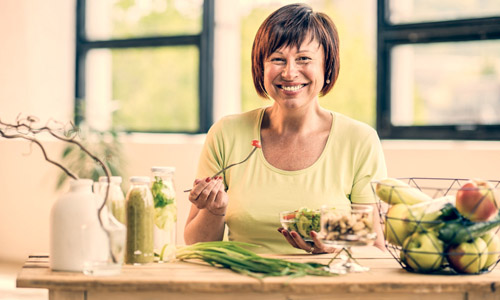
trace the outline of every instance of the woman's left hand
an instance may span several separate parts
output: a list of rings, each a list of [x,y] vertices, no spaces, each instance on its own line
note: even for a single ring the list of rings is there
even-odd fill
[[[314,254],[334,253],[340,251],[340,249],[326,246],[319,240],[318,235],[315,231],[310,231],[310,236],[312,237],[313,243],[307,242],[295,231],[289,231],[283,228],[278,228],[278,230],[294,248],[302,249],[309,253]]]

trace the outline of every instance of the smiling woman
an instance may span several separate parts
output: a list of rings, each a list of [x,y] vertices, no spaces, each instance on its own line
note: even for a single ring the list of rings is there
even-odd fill
[[[223,239],[225,221],[229,229],[229,240],[262,245],[257,251],[274,253],[333,252],[334,248],[324,245],[315,231],[310,232],[311,242],[306,243],[297,231],[280,228],[279,215],[281,211],[293,211],[300,208],[318,209],[323,205],[340,208],[350,208],[352,203],[374,205],[369,181],[387,176],[385,162],[380,142],[373,128],[338,113],[322,108],[319,103],[319,97],[328,93],[336,82],[339,70],[339,40],[336,28],[331,19],[325,14],[315,11],[307,4],[289,4],[275,11],[264,21],[256,34],[252,51],[252,72],[255,89],[259,95],[272,100],[271,105],[237,115],[226,116],[212,126],[208,133],[200,159],[197,178],[188,198],[193,204],[186,224],[184,237],[187,244],[203,241],[211,241]],[[248,160],[244,166],[229,169],[222,173],[223,179],[213,180],[210,176],[235,161],[241,160],[250,149],[247,140],[259,139],[263,148]],[[376,246],[383,247],[383,237],[379,227]]]

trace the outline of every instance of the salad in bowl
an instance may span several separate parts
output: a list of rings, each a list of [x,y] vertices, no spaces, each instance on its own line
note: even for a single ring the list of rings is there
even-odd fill
[[[280,220],[281,224],[286,230],[291,231],[295,231],[306,241],[312,241],[310,234],[311,231],[320,232],[320,220],[321,214],[320,210],[314,210],[307,208],[301,208],[294,211],[284,211],[280,213]]]

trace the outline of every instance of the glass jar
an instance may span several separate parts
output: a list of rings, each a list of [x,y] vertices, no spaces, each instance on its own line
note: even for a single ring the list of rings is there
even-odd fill
[[[149,187],[150,181],[150,177],[140,176],[134,176],[130,178],[130,186],[126,196],[126,212],[127,234],[125,262],[128,264],[140,264],[149,263],[154,261],[153,241],[154,209],[153,202],[153,198]]]
[[[158,262],[166,262],[175,259],[176,241],[176,233],[177,211],[176,198],[174,179],[175,167],[152,167],[153,183],[152,181],[151,189],[154,201],[155,211],[154,224],[154,246]]]
[[[126,215],[126,206],[124,194],[121,188],[122,177],[118,176],[110,176],[110,184],[108,197],[107,204],[108,209],[119,222],[125,225]],[[98,194],[104,198],[108,184],[108,180],[106,176],[100,176],[99,181]]]
[[[126,229],[125,225],[118,221],[110,211],[107,205],[100,210],[99,215],[100,222],[84,224],[82,227],[83,244],[82,251],[84,258],[83,273],[87,275],[95,275],[99,276],[110,275],[115,275],[120,273],[124,259],[126,238]]]

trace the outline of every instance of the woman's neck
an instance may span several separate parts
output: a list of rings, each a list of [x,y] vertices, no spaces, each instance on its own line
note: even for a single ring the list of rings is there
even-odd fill
[[[270,130],[280,135],[299,134],[301,135],[306,134],[320,130],[328,129],[331,123],[331,114],[318,105],[311,107],[303,108],[292,110],[285,110],[276,105],[267,108],[265,112],[262,124],[262,129]]]

